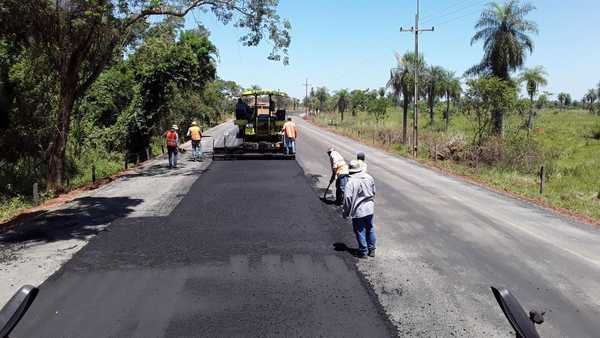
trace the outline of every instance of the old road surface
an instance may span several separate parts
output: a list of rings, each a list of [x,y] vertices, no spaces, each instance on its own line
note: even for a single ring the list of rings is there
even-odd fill
[[[600,230],[570,221],[545,210],[447,176],[323,130],[296,118],[300,131],[297,161],[259,161],[213,162],[204,173],[186,172],[196,178],[182,193],[182,199],[170,213],[117,218],[41,286],[41,294],[13,337],[163,336],[338,336],[509,337],[513,334],[488,288],[492,285],[509,288],[527,309],[547,310],[546,321],[539,329],[543,337],[599,337],[600,327]],[[376,223],[378,234],[377,258],[358,261],[345,251],[334,251],[332,247],[356,247],[349,224],[339,218],[339,210],[318,200],[330,176],[325,150],[332,145],[348,159],[363,150],[378,187]]]
[[[528,311],[534,308],[546,311],[546,322],[538,328],[542,337],[600,337],[600,229],[572,222],[538,207],[444,175],[411,162],[332,134],[296,118],[300,131],[298,162],[308,175],[322,178],[316,185],[324,188],[329,174],[325,152],[332,145],[347,159],[355,158],[357,150],[366,152],[369,173],[374,176],[378,190],[375,222],[377,226],[379,244],[377,259],[358,262],[358,268],[372,285],[381,303],[403,336],[435,336],[510,337],[511,332],[489,289],[491,285],[509,288]]]

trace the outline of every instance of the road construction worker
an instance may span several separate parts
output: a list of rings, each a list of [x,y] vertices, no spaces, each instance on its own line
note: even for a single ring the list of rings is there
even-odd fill
[[[169,168],[177,168],[177,159],[179,140],[178,133],[178,129],[177,125],[173,125],[170,130],[167,131],[164,135],[166,139],[166,143],[168,154],[169,164]]]
[[[296,153],[295,144],[295,140],[298,135],[298,130],[295,124],[289,116],[282,128],[282,131],[284,139],[284,147],[286,155],[293,155]]]
[[[343,157],[334,149],[334,148],[330,148],[327,152],[329,156],[332,170],[332,174],[330,180],[330,185],[335,179],[336,183],[336,204],[341,205],[343,201],[344,192],[345,188],[348,178],[349,173],[347,164]]]
[[[345,190],[343,205],[343,218],[352,218],[353,228],[359,247],[358,258],[366,258],[366,256],[375,257],[375,251],[376,237],[373,222],[374,210],[375,186],[374,179],[368,174],[364,170],[358,160],[352,160],[349,165],[349,178]]]
[[[201,144],[202,132],[200,127],[198,126],[196,121],[193,121],[190,128],[189,128],[186,136],[191,138],[192,150],[192,161],[200,161],[202,158],[202,148]]]
[[[367,172],[367,166],[368,168],[365,158],[365,154],[364,152],[361,152],[357,153],[357,160],[362,167],[363,168],[363,172]]]

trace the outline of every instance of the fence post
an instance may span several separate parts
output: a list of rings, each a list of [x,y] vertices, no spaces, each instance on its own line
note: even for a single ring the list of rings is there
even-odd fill
[[[434,145],[434,162],[437,162],[438,146],[436,142]]]
[[[544,181],[545,177],[544,172],[544,166],[542,165],[540,169],[540,194],[543,194],[544,192]]]
[[[151,158],[151,154],[149,148],[146,148],[146,160],[150,160]]]
[[[96,182],[96,169],[95,165],[92,165],[92,183],[95,184]]]
[[[126,152],[125,156],[124,165],[125,170],[129,169],[128,168],[128,155]]]
[[[376,137],[376,131],[373,131],[372,140],[373,145],[375,145]]]
[[[34,206],[38,206],[39,204],[39,197],[38,184],[37,182],[33,184],[33,202]]]

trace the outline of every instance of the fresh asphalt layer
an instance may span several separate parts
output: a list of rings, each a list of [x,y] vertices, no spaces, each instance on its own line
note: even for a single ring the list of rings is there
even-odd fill
[[[232,161],[214,163],[196,181],[178,206],[166,217],[120,218],[96,237],[41,286],[38,298],[12,337],[65,337],[246,336],[267,337],[272,336],[383,337],[395,334],[371,292],[363,283],[348,252],[334,250],[334,243],[354,244],[350,230],[330,208],[325,207],[312,189],[307,178],[295,161]]]

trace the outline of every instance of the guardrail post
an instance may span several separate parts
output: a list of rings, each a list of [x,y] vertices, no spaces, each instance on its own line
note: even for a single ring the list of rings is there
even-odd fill
[[[37,183],[33,183],[33,202],[34,206],[38,206],[39,204],[39,198],[38,183],[36,182]]]

